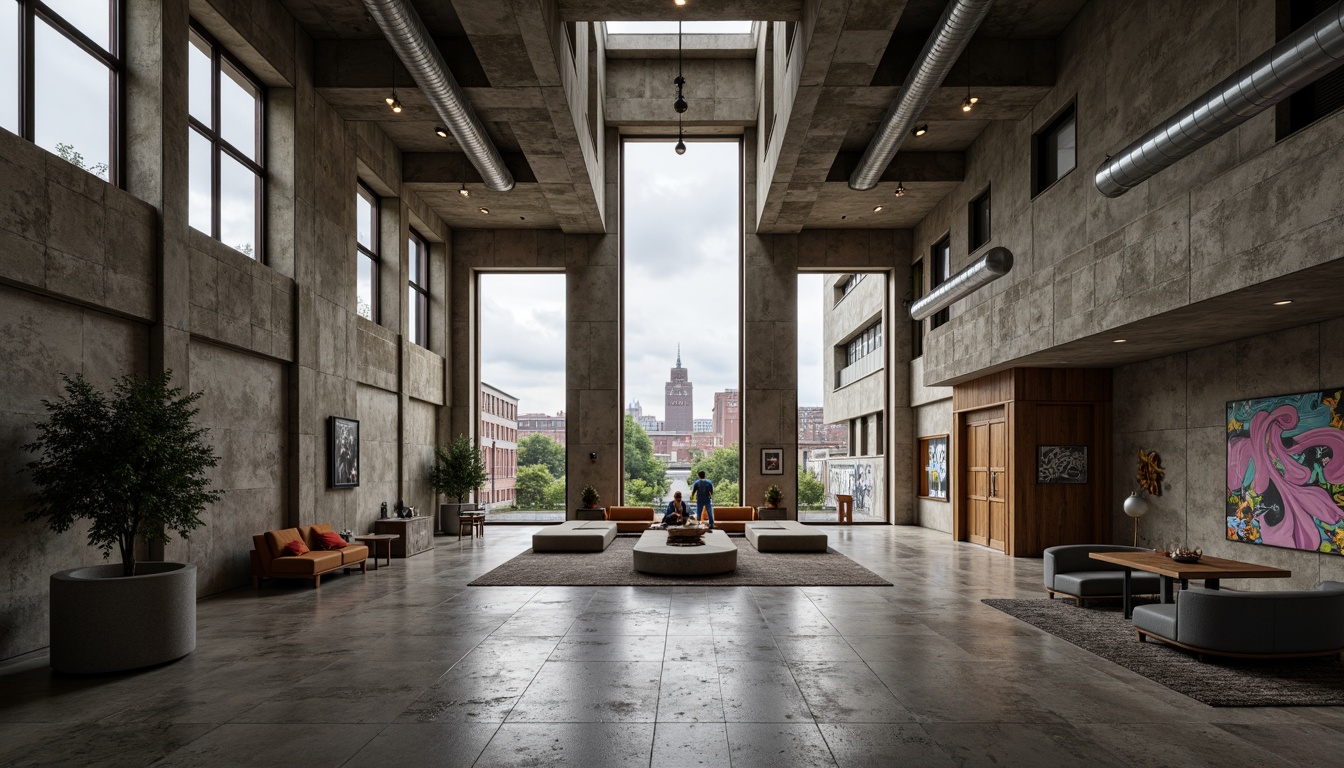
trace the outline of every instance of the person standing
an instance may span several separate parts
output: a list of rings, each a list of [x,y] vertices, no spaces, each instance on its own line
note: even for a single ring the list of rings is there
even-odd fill
[[[713,505],[712,506],[713,483],[706,479],[706,471],[699,471],[697,480],[691,488],[692,496],[696,503],[696,512],[697,518],[707,518],[709,530],[713,530],[714,526]]]

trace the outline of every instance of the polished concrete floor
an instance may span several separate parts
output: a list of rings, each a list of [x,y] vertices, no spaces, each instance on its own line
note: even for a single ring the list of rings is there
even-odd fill
[[[142,673],[93,679],[52,676],[41,653],[0,664],[0,765],[143,766],[584,766],[767,766],[1311,766],[1344,765],[1344,708],[1216,709],[1195,702],[979,603],[982,597],[1040,596],[1040,560],[1016,560],[918,528],[826,527],[834,546],[895,583],[890,588],[470,588],[466,582],[527,548],[532,527],[503,527],[476,541],[439,539],[437,550],[366,574],[329,578],[318,592],[298,584],[228,593],[199,603],[198,649],[180,662]]]

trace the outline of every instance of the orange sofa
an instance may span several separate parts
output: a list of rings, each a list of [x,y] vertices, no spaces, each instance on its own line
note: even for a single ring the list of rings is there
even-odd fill
[[[745,523],[757,520],[755,507],[721,507],[714,506],[715,528],[728,533],[745,533]]]
[[[649,529],[651,525],[657,522],[654,518],[653,508],[648,506],[639,507],[627,506],[616,506],[606,508],[606,520],[617,523],[617,533],[640,533]]]
[[[369,551],[366,545],[351,543],[339,550],[318,550],[313,547],[314,533],[334,532],[331,525],[325,523],[316,525],[270,531],[253,536],[255,548],[250,552],[254,587],[259,587],[262,578],[291,578],[312,579],[315,588],[319,588],[321,576],[339,569],[349,570],[358,567],[362,573],[366,572]],[[298,555],[286,555],[284,548],[289,542],[300,539],[311,551]]]

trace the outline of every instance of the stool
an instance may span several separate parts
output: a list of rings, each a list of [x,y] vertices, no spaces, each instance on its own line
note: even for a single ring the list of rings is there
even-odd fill
[[[484,527],[485,513],[481,512],[463,512],[459,514],[459,527],[458,540],[462,539],[462,533],[464,529],[468,529],[471,537],[484,536]]]
[[[838,522],[841,524],[852,524],[853,498],[851,495],[836,495],[837,504]]]

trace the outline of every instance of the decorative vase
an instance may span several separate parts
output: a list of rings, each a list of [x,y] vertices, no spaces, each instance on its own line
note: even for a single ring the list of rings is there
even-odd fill
[[[1126,515],[1132,518],[1139,518],[1144,516],[1149,510],[1150,504],[1147,498],[1137,492],[1133,492],[1123,503],[1123,510]]]

